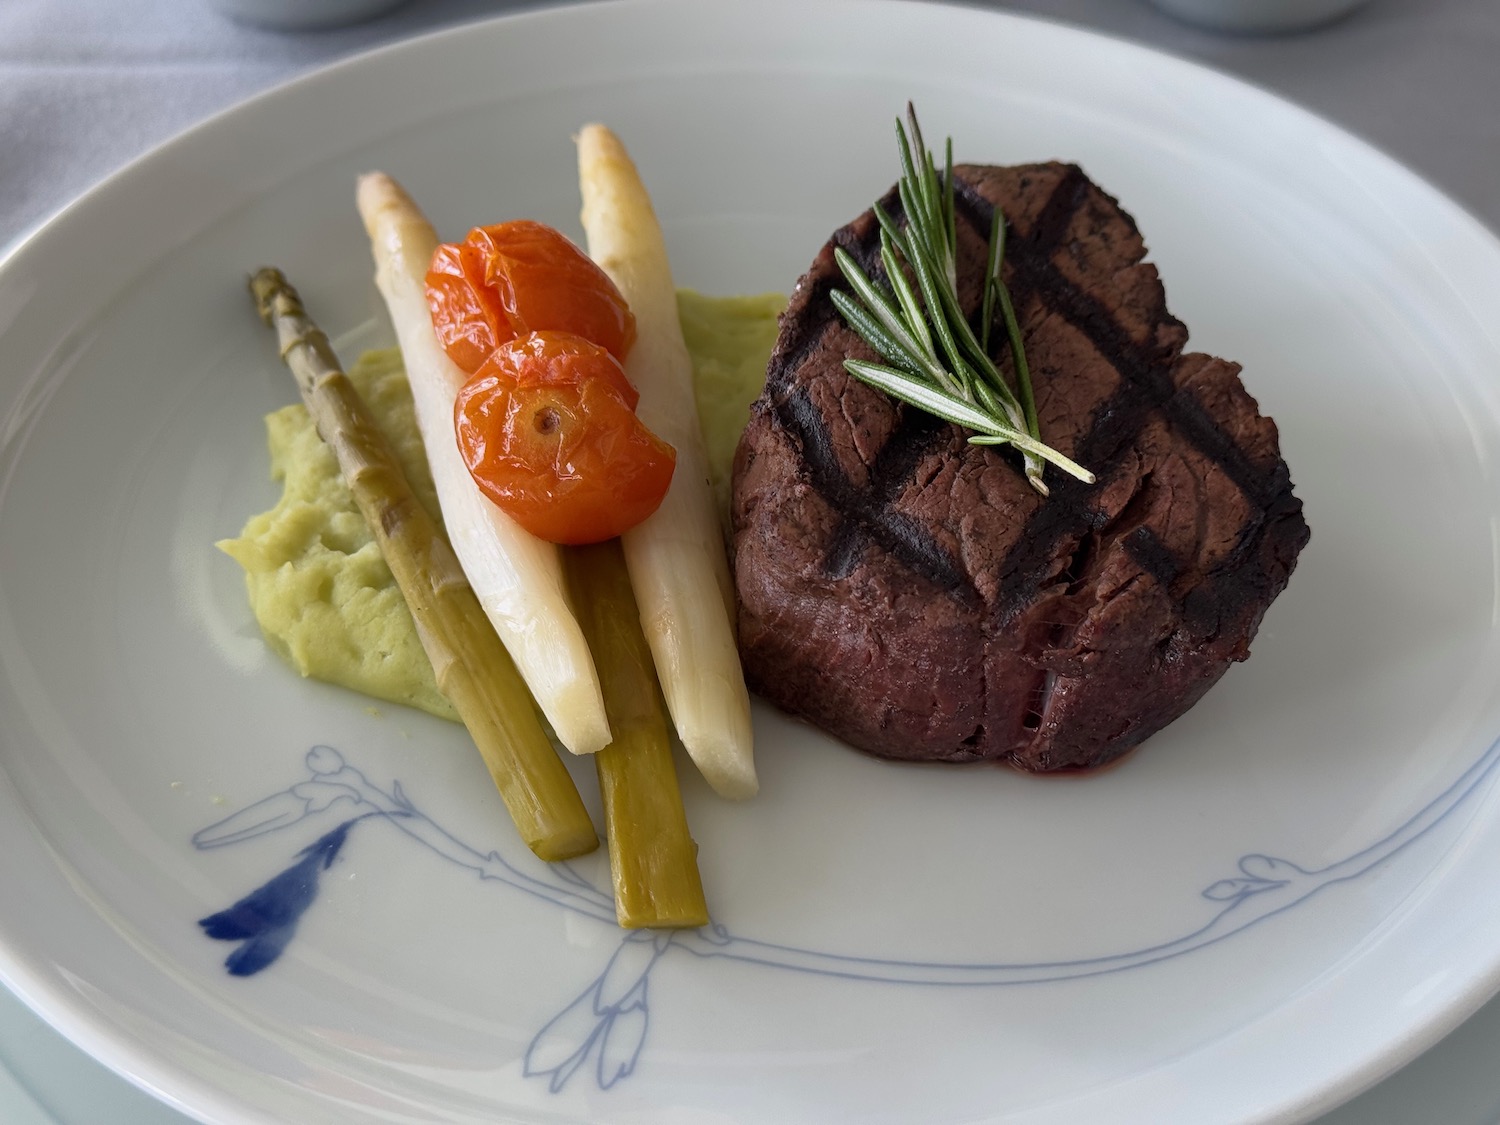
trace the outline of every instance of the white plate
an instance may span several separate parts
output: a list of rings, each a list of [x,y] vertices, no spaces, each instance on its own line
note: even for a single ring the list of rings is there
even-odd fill
[[[1492,789],[1500,735],[1496,568],[1500,245],[1455,206],[1387,159],[1299,110],[1202,69],[1091,35],[977,10],[891,3],[701,5],[668,0],[544,11],[418,40],[326,70],[215,119],[126,170],[77,203],[0,265],[0,976],[85,1050],[194,1115],[213,1121],[1248,1121],[1304,1118],[1346,1097],[1434,1042],[1500,985],[1500,815]],[[717,293],[789,287],[825,236],[894,178],[891,122],[909,96],[969,160],[1075,159],[1136,215],[1195,346],[1244,361],[1248,386],[1277,421],[1314,538],[1244,665],[1123,767],[1084,781],[1034,780],[1005,771],[900,768],[863,759],[764,709],[756,714],[763,796],[730,806],[687,784],[717,928],[668,940],[620,934],[601,900],[602,860],[548,870],[518,846],[474,756],[445,724],[294,678],[260,644],[234,566],[210,545],[270,500],[259,416],[295,396],[242,289],[247,269],[275,261],[350,349],[385,337],[351,193],[355,173],[379,165],[405,181],[445,232],[522,214],[576,229],[571,130],[602,118],[625,136],[656,195],[680,282]],[[317,887],[266,970],[236,977],[196,923],[291,870],[317,867]]]

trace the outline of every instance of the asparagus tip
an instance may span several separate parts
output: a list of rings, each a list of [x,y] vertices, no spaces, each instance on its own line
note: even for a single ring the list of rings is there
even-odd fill
[[[287,293],[294,302],[297,296],[280,270],[273,267],[262,267],[250,276],[248,284],[256,303],[257,311],[264,323],[271,326],[275,312],[273,305],[278,295]]]

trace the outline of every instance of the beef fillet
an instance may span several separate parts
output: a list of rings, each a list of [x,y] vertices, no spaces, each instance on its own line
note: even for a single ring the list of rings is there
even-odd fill
[[[1090,768],[1112,760],[1185,712],[1247,649],[1267,607],[1285,585],[1309,533],[1278,447],[1277,430],[1240,383],[1238,364],[1183,350],[1188,331],[1166,310],[1162,287],[1132,218],[1073,165],[956,168],[960,299],[978,310],[988,230],[997,204],[1010,222],[1005,272],[1025,339],[1043,440],[1098,474],[1088,486],[1049,466],[1047,499],[1028,487],[1013,449],[968,445],[961,431],[852,379],[841,365],[844,358],[877,358],[838,316],[828,293],[843,284],[832,254],[841,245],[879,280],[878,227],[871,211],[835,233],[799,284],[783,317],[765,388],[736,453],[732,518],[740,645],[749,684],[759,695],[861,749],[886,758],[959,762],[1000,759],[1032,772]],[[1012,375],[1002,326],[990,333],[1002,372]],[[899,217],[894,192],[882,202]]]

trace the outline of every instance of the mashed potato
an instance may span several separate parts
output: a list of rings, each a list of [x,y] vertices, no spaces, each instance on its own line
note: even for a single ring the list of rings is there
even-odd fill
[[[339,472],[334,456],[319,437],[304,407],[297,403],[266,416],[272,478],[282,482],[284,492],[272,510],[251,517],[238,537],[217,544],[244,568],[251,608],[269,644],[301,674],[456,721],[457,714],[439,691],[404,601]],[[712,299],[685,290],[679,294],[679,314],[693,363],[698,404],[716,494],[727,512],[731,461],[752,400],[759,394],[784,299],[777,295]],[[441,516],[398,352],[367,352],[348,371],[394,448],[419,499],[434,516]]]

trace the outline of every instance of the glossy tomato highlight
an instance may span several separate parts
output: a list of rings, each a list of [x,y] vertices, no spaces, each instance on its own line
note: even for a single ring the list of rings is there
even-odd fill
[[[426,277],[427,296],[437,337],[457,366],[472,374],[498,346],[536,331],[571,332],[602,347],[622,362],[635,337],[634,318],[614,283],[593,261],[557,230],[528,219],[472,229],[463,243],[439,245]]]
[[[463,386],[455,402],[455,425],[459,449],[478,487],[505,512],[536,536],[560,544],[590,544],[614,537],[644,520],[661,504],[675,469],[675,450],[650,432],[633,412],[637,394],[611,352],[576,335],[558,332],[536,332],[499,346]]]

